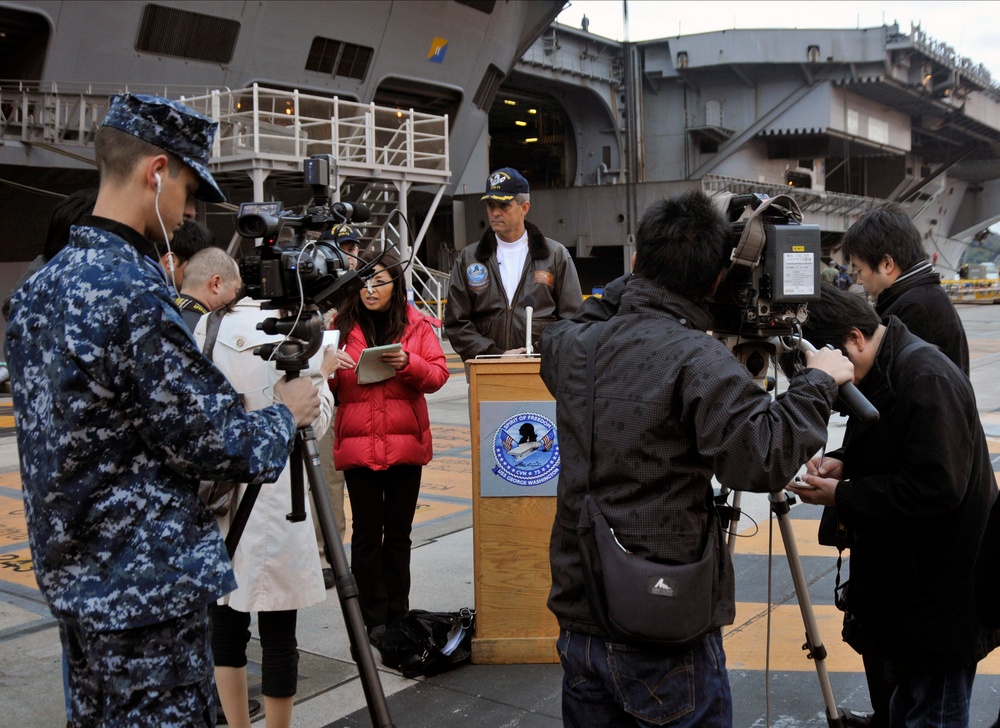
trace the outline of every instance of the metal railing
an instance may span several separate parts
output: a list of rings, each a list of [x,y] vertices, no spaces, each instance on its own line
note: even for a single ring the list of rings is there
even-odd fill
[[[30,82],[15,80],[0,80],[0,138],[13,139],[28,143],[86,147],[92,144],[94,134],[108,109],[110,97],[115,94],[126,92],[160,95],[169,98],[176,98],[186,93],[209,93],[208,88],[192,86],[138,86],[126,84],[96,84],[53,82]]]
[[[329,154],[342,166],[353,165],[372,172],[417,172],[425,177],[447,181],[450,176],[448,117],[359,103],[289,91],[262,88],[256,84],[249,88],[232,91],[215,91],[203,96],[183,98],[182,102],[221,124],[213,152],[213,161],[274,156],[300,159],[317,154]]]
[[[430,314],[440,321],[443,321],[444,306],[450,275],[427,267],[418,259],[414,258],[412,269],[413,275],[414,302],[418,308]],[[437,330],[440,338],[443,326]]]
[[[178,99],[220,124],[213,151],[213,164],[256,157],[284,158],[296,163],[315,154],[330,154],[340,164],[373,174],[410,175],[420,182],[447,182],[450,177],[448,117],[304,94],[298,92],[268,89],[256,85],[246,89],[202,91],[202,95],[190,96],[193,87],[135,87],[110,85],[49,83],[44,85],[0,81],[0,136],[30,143],[91,146],[95,133],[108,108],[110,95],[121,92],[152,93]]]
[[[766,194],[771,197],[778,195],[787,195],[795,199],[802,211],[820,213],[848,215],[860,213],[875,201],[871,198],[848,194],[807,189],[711,174],[706,174],[702,179],[702,189],[707,192],[729,191],[736,195],[757,192]]]
[[[410,269],[410,284],[413,294],[413,304],[422,312],[440,321],[443,321],[444,304],[450,275],[427,267],[419,258],[413,255]],[[388,218],[380,228],[373,242],[377,250],[398,247],[401,238],[399,228]],[[440,339],[443,334],[443,326],[437,326],[437,334]]]
[[[0,82],[0,137],[33,144],[78,147],[92,146],[94,135],[107,111],[111,94],[131,91],[177,99],[220,124],[209,163],[214,173],[243,170],[263,160],[280,161],[297,170],[302,160],[315,154],[329,154],[341,170],[348,169],[352,177],[385,183],[368,185],[361,201],[369,204],[382,224],[376,233],[383,245],[398,244],[401,235],[388,219],[390,211],[400,203],[392,179],[442,186],[450,180],[448,117],[354,102],[257,86],[235,90],[209,90],[199,87],[141,87],[117,85]],[[447,275],[430,269],[414,258],[413,279],[415,305],[441,320]]]

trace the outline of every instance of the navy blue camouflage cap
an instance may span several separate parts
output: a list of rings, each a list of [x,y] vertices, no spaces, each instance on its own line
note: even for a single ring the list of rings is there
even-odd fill
[[[528,181],[516,170],[512,168],[506,167],[497,170],[490,174],[482,201],[491,200],[506,202],[513,200],[516,194],[526,194],[530,193]]]
[[[330,230],[323,233],[320,237],[320,241],[331,241],[336,243],[338,247],[346,243],[353,242],[363,249],[364,243],[361,234],[357,227],[346,223],[334,225]]]
[[[157,96],[126,93],[111,97],[110,107],[101,125],[115,128],[133,135],[174,155],[191,168],[201,181],[195,195],[197,199],[208,202],[225,202],[226,198],[207,169],[211,149],[219,123],[214,122],[183,104]]]

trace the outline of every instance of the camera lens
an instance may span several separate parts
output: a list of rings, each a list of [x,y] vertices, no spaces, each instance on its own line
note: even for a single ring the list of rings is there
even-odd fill
[[[313,256],[316,263],[318,273],[321,275],[336,275],[337,272],[345,270],[347,266],[343,252],[333,244],[326,241],[317,241],[315,245]]]
[[[280,227],[278,218],[270,215],[250,213],[240,216],[237,220],[236,228],[241,236],[249,238],[256,238],[265,237],[266,235],[276,233]]]

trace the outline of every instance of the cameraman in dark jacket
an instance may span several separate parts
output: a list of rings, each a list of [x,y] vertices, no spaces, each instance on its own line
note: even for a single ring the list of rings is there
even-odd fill
[[[702,302],[715,291],[732,250],[731,229],[701,192],[654,203],[644,215],[638,229],[634,276],[621,278],[606,286],[603,298],[589,298],[572,320],[552,323],[541,336],[541,377],[557,401],[557,424],[562,463],[550,550],[552,584],[548,604],[562,628],[557,644],[564,670],[562,713],[564,726],[634,726],[647,724],[728,728],[732,723],[732,704],[720,629],[735,618],[733,567],[726,549],[721,549],[713,630],[687,649],[615,644],[595,623],[587,599],[577,537],[580,505],[587,483],[624,549],[661,563],[689,563],[699,560],[712,519],[705,502],[713,474],[730,489],[764,492],[780,491],[805,461],[822,447],[838,383],[849,380],[854,369],[840,353],[828,349],[809,356],[811,368],[776,401],[764,391],[722,342],[705,333],[712,322]],[[596,321],[607,321],[597,348],[592,393],[585,378],[588,336]],[[594,400],[593,448],[587,452],[586,402],[591,393]]]
[[[836,506],[839,518],[848,528],[851,552],[848,605],[857,622],[861,641],[885,656],[885,676],[894,688],[889,701],[888,725],[969,726],[969,701],[977,663],[998,644],[998,633],[978,626],[974,612],[972,565],[997,487],[970,380],[942,352],[913,335],[895,316],[882,323],[867,301],[824,285],[820,302],[810,304],[804,336],[816,346],[830,344],[844,350],[855,366],[855,384],[880,412],[878,423],[867,425],[853,417],[849,418],[841,451],[809,463],[804,481],[817,489],[792,488],[804,502]]]

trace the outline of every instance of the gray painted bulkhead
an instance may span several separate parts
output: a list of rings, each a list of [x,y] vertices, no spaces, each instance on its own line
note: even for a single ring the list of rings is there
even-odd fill
[[[869,29],[722,31],[639,43],[643,80],[637,103],[641,119],[641,166],[633,175],[639,211],[657,197],[703,186],[707,176],[753,182],[774,190],[786,184],[789,171],[806,171],[812,178],[811,192],[803,189],[805,221],[821,225],[828,246],[872,200],[890,198],[903,202],[923,234],[928,253],[939,252],[939,266],[947,276],[972,236],[1000,218],[1000,95],[988,72],[928,38],[918,27],[903,35],[895,25]],[[624,57],[624,46],[557,25],[536,42],[513,71],[510,82],[549,90],[576,84],[582,92],[551,91],[553,98],[574,100],[566,108],[576,127],[565,143],[576,145],[571,156],[578,161],[573,189],[533,190],[531,218],[546,232],[585,257],[601,246],[622,246],[627,238],[625,226],[627,168],[596,185],[587,164],[599,144],[615,141],[614,157],[624,160],[626,143],[623,76],[613,54]],[[486,225],[478,196],[465,197],[465,238],[476,241]],[[850,179],[850,195],[824,193],[831,174]],[[604,73],[582,69],[580,59],[602,57]],[[596,131],[608,115],[614,134]],[[587,109],[586,115],[574,114],[573,107]],[[613,254],[601,260],[625,260]],[[838,199],[825,205],[823,195]]]

